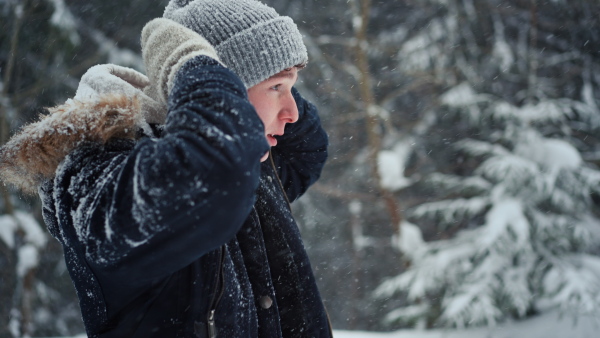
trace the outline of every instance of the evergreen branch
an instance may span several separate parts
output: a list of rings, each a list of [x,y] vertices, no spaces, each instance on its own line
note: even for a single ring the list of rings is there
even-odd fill
[[[426,203],[420,205],[414,208],[410,213],[411,216],[417,218],[424,218],[437,220],[444,225],[449,225],[465,219],[474,217],[483,213],[490,203],[489,199],[484,197],[475,197],[468,199],[457,199]]]
[[[480,157],[487,156],[505,156],[510,154],[510,151],[504,147],[500,145],[478,140],[470,139],[464,139],[455,143],[454,146],[456,149],[464,152],[468,154],[468,155]]]
[[[466,195],[464,194],[480,195],[491,191],[492,185],[490,182],[479,176],[465,177],[450,175],[439,173],[434,173],[423,180],[426,185],[430,186],[440,193],[449,194],[455,194]]]

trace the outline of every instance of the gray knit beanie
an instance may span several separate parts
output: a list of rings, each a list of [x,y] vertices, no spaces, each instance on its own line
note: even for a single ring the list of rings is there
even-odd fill
[[[291,18],[284,16],[279,16],[274,9],[255,0],[171,0],[165,9],[164,17],[175,21],[196,32],[210,42],[216,50],[221,61],[241,78],[247,89],[288,68],[306,63],[308,59],[307,52],[300,33],[296,25]]]

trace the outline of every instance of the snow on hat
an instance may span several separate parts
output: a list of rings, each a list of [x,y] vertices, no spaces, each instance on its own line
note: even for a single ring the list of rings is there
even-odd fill
[[[165,9],[163,17],[173,20],[198,33],[210,42],[216,50],[222,62],[235,72],[242,80],[247,88],[251,87],[288,68],[306,63],[308,59],[307,52],[300,33],[296,25],[291,18],[279,15],[274,9],[256,0],[171,0]]]

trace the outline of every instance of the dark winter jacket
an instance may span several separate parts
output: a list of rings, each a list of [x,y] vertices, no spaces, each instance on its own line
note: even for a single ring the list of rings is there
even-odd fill
[[[261,121],[247,99],[246,90],[236,75],[207,57],[196,57],[184,65],[179,72],[169,99],[169,111],[165,125],[135,136],[137,104],[124,98],[108,98],[104,105],[86,106],[80,103],[54,110],[52,117],[58,126],[52,142],[38,135],[35,128],[26,129],[21,149],[3,149],[3,156],[15,151],[16,157],[33,161],[31,154],[23,155],[22,150],[44,148],[42,161],[59,163],[53,178],[45,179],[42,172],[31,175],[30,181],[42,181],[39,191],[43,204],[43,215],[49,230],[63,245],[67,265],[76,288],[89,337],[208,337],[216,334],[220,337],[331,337],[329,324],[299,233],[286,200],[294,201],[318,178],[326,157],[327,138],[321,127],[315,108],[294,92],[300,115],[298,123],[288,125],[269,159],[261,165],[258,160],[268,149]],[[77,145],[73,150],[60,141],[61,136],[73,134],[82,129],[88,135],[66,141]],[[79,127],[82,118],[67,118],[76,109],[83,110],[85,127]],[[63,114],[67,124],[61,125],[57,113]],[[46,145],[31,146],[42,139]],[[49,148],[57,154],[48,155]]]

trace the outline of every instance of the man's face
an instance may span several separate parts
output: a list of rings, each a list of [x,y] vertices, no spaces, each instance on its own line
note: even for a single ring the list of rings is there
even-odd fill
[[[286,123],[295,123],[298,119],[298,112],[295,100],[292,95],[291,90],[297,79],[298,75],[298,69],[295,67],[287,69],[248,89],[249,100],[256,110],[265,127],[265,135],[270,146],[272,147],[276,145],[277,141],[274,136],[279,135],[283,135]],[[261,158],[261,162],[268,158],[268,152]]]

